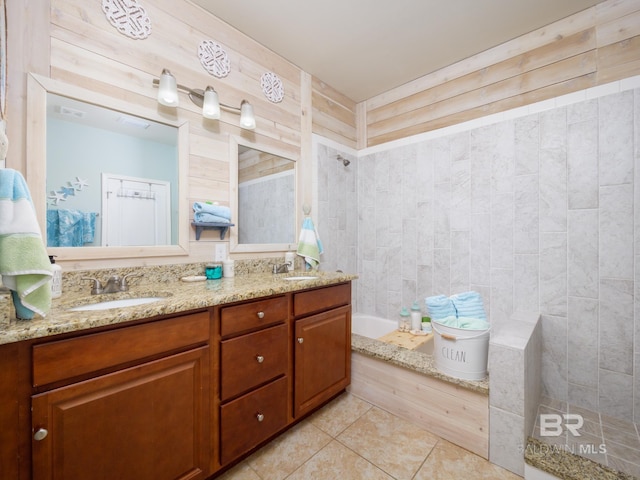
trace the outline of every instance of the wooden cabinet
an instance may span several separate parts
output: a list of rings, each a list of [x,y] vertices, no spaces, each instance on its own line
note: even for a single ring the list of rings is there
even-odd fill
[[[221,408],[221,461],[223,465],[229,463],[286,427],[288,422],[287,408],[288,404],[288,380],[285,376],[280,378],[241,397],[225,404]]]
[[[196,314],[34,346],[33,352],[34,384],[40,385],[55,382],[63,385],[32,396],[32,455],[34,480],[62,479],[67,480],[103,479],[140,480],[204,479],[208,474],[209,442],[209,312]],[[67,381],[96,371],[109,372],[78,381]],[[132,349],[128,348],[133,338],[142,340]]]
[[[0,346],[0,398],[0,478],[31,480],[176,480],[204,480],[248,454],[301,419],[346,388],[350,381],[351,285],[347,283],[307,289],[169,317],[162,317],[47,338],[33,339]]]
[[[350,303],[350,284],[331,287],[294,294],[294,313],[302,316],[295,321],[295,340],[294,417],[299,418],[331,398],[349,385],[350,381],[351,310]],[[323,309],[327,311],[307,316],[307,312],[317,312]]]
[[[288,300],[286,296],[282,296],[221,308],[220,382],[220,460],[222,465],[228,464],[286,427],[289,421],[290,341],[288,314]]]

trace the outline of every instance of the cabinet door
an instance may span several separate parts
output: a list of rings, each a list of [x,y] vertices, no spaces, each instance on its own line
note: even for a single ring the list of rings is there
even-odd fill
[[[348,386],[350,382],[350,366],[351,306],[346,306],[295,321],[295,386],[294,415],[298,418],[330,398]]]
[[[209,348],[202,347],[32,397],[33,417],[33,480],[114,480],[148,480],[203,479],[207,476],[209,403],[208,398]]]

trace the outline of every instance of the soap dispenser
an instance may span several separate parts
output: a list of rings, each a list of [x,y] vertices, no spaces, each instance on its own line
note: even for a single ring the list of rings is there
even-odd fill
[[[59,298],[62,293],[62,270],[60,266],[56,264],[55,260],[54,255],[49,255],[49,259],[51,263],[52,268],[51,289],[51,298]]]

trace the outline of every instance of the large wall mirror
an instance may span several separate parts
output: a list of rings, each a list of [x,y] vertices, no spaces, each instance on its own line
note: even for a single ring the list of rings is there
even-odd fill
[[[297,197],[296,193],[297,177],[296,161],[292,152],[285,152],[269,146],[251,144],[244,139],[231,138],[231,205],[236,224],[231,234],[231,252],[274,252],[295,249],[296,239],[296,227]]]
[[[30,75],[28,83],[27,178],[49,253],[59,256],[61,260],[119,258],[186,255],[188,242],[188,218],[186,182],[188,159],[188,130],[186,122],[175,122],[160,118],[157,112],[44,77]]]

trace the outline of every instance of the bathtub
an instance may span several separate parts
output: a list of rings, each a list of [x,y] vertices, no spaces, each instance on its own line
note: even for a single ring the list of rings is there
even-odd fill
[[[376,340],[397,329],[397,321],[360,313],[352,313],[352,332],[360,337],[352,337],[351,372],[351,393],[381,408],[397,415],[431,432],[484,458],[488,458],[488,416],[489,412],[488,393],[469,390],[460,387],[460,381],[448,382],[442,374],[436,377],[426,371],[433,372],[432,352],[433,341],[424,344],[425,350],[417,348],[413,351]]]
[[[374,315],[359,313],[354,313],[352,316],[352,333],[375,339],[379,338],[397,329],[397,322],[392,320],[373,316]]]

